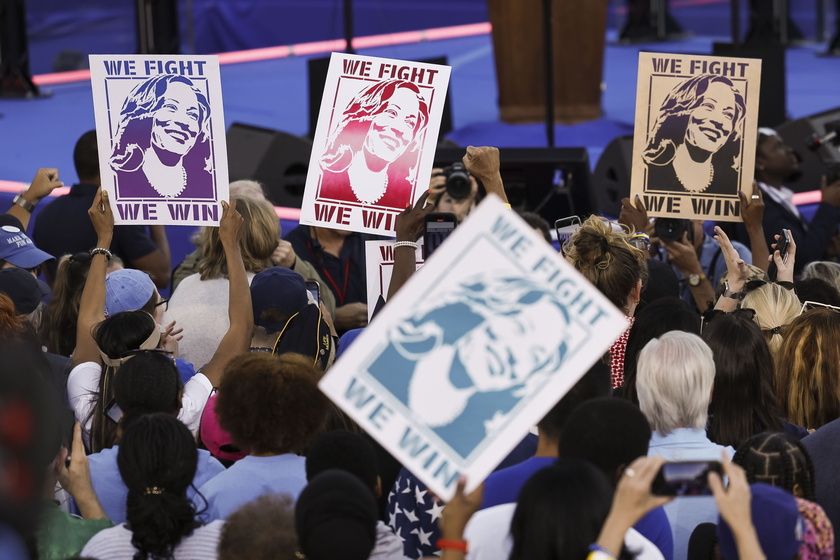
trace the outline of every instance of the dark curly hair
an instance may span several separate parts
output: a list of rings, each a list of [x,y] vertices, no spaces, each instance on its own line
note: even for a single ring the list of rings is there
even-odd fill
[[[232,359],[225,369],[224,376],[218,392],[216,408],[220,426],[230,434],[238,447],[251,449],[255,454],[272,453],[278,454],[289,453],[302,454],[322,429],[326,418],[328,400],[316,386],[323,372],[311,363],[311,359],[295,354],[284,354],[276,357],[266,354],[245,354]]]
[[[732,461],[744,469],[750,483],[764,483],[781,488],[792,494],[810,501],[816,501],[814,468],[812,460],[806,448],[796,439],[784,433],[772,432],[764,432],[747,439],[737,450]],[[799,494],[794,494],[794,485],[799,487]]]
[[[132,532],[132,544],[137,550],[133,560],[146,560],[171,559],[174,550],[184,537],[189,536],[198,525],[195,519],[196,512],[191,500],[187,496],[187,490],[192,483],[197,469],[198,453],[193,436],[183,423],[170,415],[156,412],[139,418],[125,430],[118,453],[117,462],[120,474],[128,490],[126,505],[126,520]]]
[[[240,560],[246,558],[250,560],[294,560],[301,557],[296,554],[298,550],[298,541],[295,529],[294,504],[290,496],[281,494],[270,494],[262,496],[240,508],[227,518],[219,538],[218,551],[218,560]]]

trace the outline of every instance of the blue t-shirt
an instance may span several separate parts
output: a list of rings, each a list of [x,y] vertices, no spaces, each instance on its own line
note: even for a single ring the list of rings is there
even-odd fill
[[[484,486],[483,502],[480,509],[483,509],[503,504],[516,502],[523,485],[533,474],[545,467],[552,465],[557,461],[557,457],[532,457],[522,462],[490,474],[485,481]]]
[[[108,517],[115,524],[126,523],[126,502],[128,490],[122,479],[117,465],[118,445],[90,455],[88,459],[93,487],[99,501]],[[206,504],[200,497],[196,497],[196,489],[223,472],[225,467],[207,451],[199,449],[197,469],[192,485],[187,490],[187,496],[192,499],[197,511],[203,510]]]
[[[305,458],[291,454],[263,457],[248,456],[238,461],[227,470],[200,487],[199,491],[208,502],[208,511],[200,518],[206,522],[226,518],[241,506],[264,494],[277,493],[287,494],[296,501],[300,493],[306,485]]]

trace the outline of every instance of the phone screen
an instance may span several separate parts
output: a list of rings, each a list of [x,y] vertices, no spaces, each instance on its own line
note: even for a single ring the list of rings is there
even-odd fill
[[[318,282],[311,281],[307,281],[305,284],[307,290],[312,296],[315,302],[320,302],[320,286]]]
[[[456,227],[456,219],[453,213],[433,213],[426,216],[424,238],[425,256],[426,260],[437,249]]]
[[[670,462],[664,464],[653,483],[652,492],[657,495],[670,496],[707,496],[712,494],[708,484],[708,474],[713,471],[722,474],[722,467],[719,461],[693,461],[691,462]]]

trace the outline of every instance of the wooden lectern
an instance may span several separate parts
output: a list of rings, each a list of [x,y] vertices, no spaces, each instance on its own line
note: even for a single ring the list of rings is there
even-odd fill
[[[606,34],[607,0],[552,0],[552,31],[555,122],[567,124],[596,119],[601,116],[601,87]],[[487,0],[492,30],[501,120],[514,123],[537,122],[546,120],[546,73],[545,68],[542,0]]]

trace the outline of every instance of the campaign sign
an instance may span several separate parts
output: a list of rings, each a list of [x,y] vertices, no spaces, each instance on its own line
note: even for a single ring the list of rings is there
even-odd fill
[[[467,475],[470,488],[478,485],[545,414],[603,354],[627,326],[625,316],[532,229],[494,196],[488,197],[407,282],[320,382],[320,389],[444,501],[452,498],[459,475]]]
[[[365,242],[366,262],[367,302],[377,302],[381,295],[386,301],[393,271],[394,259],[394,241],[389,241],[370,240]],[[423,265],[423,245],[421,239],[415,253],[415,261],[417,270]],[[375,306],[371,304],[368,308],[368,321],[371,322]]]
[[[102,187],[108,192],[117,224],[210,225],[219,225],[221,200],[228,200],[228,174],[223,109],[218,58],[214,56],[160,55],[89,55]]]
[[[332,53],[314,139],[300,219],[300,223],[375,234],[393,235],[396,216],[428,189],[450,71],[448,66],[345,54]]]
[[[639,57],[639,64],[630,197],[641,196],[650,216],[725,221],[741,221],[739,190],[751,194],[755,161],[761,60],[693,55],[642,52]]]

